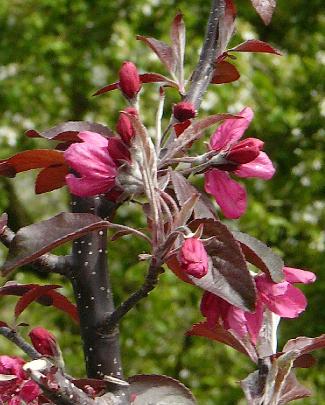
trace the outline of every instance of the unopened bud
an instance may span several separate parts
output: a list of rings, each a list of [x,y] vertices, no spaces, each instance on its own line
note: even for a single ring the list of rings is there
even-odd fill
[[[196,278],[201,278],[205,276],[208,272],[208,256],[203,244],[202,241],[194,237],[190,237],[185,240],[180,250],[179,259],[182,270],[187,274],[192,276]]]
[[[178,121],[182,122],[190,119],[195,117],[196,113],[195,108],[193,104],[188,102],[180,102],[173,106],[173,112],[174,116]]]
[[[121,90],[126,97],[130,99],[134,98],[140,90],[142,85],[136,66],[131,62],[127,61],[123,63],[121,68],[119,72],[119,86]]]
[[[128,107],[121,113],[120,113],[116,128],[116,129],[118,133],[121,137],[124,142],[128,145],[130,145],[133,138],[135,134],[135,132],[130,119],[126,113],[136,116],[138,116],[138,113],[136,109],[132,107]]]
[[[264,142],[258,139],[254,138],[248,138],[233,146],[230,150],[227,155],[227,160],[239,164],[243,164],[248,163],[254,160],[258,156],[264,145]]]
[[[54,335],[45,329],[41,327],[34,327],[29,334],[29,336],[35,349],[41,354],[45,356],[58,357],[59,351]]]

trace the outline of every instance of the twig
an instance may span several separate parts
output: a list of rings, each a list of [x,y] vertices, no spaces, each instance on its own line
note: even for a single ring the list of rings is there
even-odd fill
[[[63,373],[62,370],[56,368],[49,360],[43,358],[41,359],[35,360],[25,364],[23,367],[24,371],[38,384],[44,393],[45,396],[58,405],[95,405],[96,401],[91,398],[84,392],[73,384]]]
[[[69,255],[65,256],[58,256],[50,253],[46,253],[31,263],[34,268],[39,271],[45,273],[55,273],[60,274],[66,276],[71,268],[71,260]],[[5,247],[9,248],[15,236],[15,232],[12,231],[9,227],[5,227],[5,228],[0,236],[0,240]]]
[[[190,88],[185,97],[184,101],[192,103],[197,110],[202,102],[202,97],[210,82],[213,74],[214,64],[217,58],[218,48],[219,26],[219,21],[222,15],[224,15],[225,5],[225,0],[212,0],[211,8],[207,28],[207,30],[203,47],[201,51],[199,62],[193,74]]]
[[[25,341],[19,334],[19,333],[12,329],[8,327],[0,327],[0,334],[13,343],[17,346],[32,359],[34,360],[38,359],[42,357],[34,348],[34,347]]]
[[[105,322],[102,328],[103,333],[107,334],[111,333],[118,324],[121,318],[127,314],[139,301],[147,296],[156,286],[158,282],[159,276],[163,272],[161,259],[153,258],[151,262],[144,282],[140,288],[135,292],[125,301],[112,313],[108,317]]]

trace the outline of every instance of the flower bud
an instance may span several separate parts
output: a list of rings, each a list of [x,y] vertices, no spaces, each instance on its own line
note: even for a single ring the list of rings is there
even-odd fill
[[[121,90],[126,97],[130,99],[134,98],[140,90],[142,85],[136,66],[131,62],[125,61],[122,66],[119,72],[119,86]]]
[[[34,327],[29,334],[29,336],[35,349],[41,354],[47,356],[54,357],[58,357],[59,353],[56,341],[54,335],[45,329],[41,327]]]
[[[173,112],[174,116],[178,121],[182,122],[190,119],[195,117],[196,113],[195,108],[193,104],[188,102],[180,102],[173,106]]]
[[[264,145],[264,142],[258,139],[254,138],[247,138],[233,146],[230,150],[227,155],[227,160],[231,161],[238,164],[243,164],[248,163],[254,160],[258,156]]]
[[[123,111],[122,113],[120,113],[116,128],[116,129],[118,133],[121,137],[125,144],[130,145],[133,138],[135,134],[135,132],[130,119]],[[124,111],[129,114],[133,115],[137,117],[138,113],[136,109],[132,107],[127,107]]]
[[[196,278],[202,278],[207,274],[208,270],[208,256],[203,244],[198,238],[191,237],[185,240],[180,250],[179,259],[182,270],[187,274],[192,276]]]

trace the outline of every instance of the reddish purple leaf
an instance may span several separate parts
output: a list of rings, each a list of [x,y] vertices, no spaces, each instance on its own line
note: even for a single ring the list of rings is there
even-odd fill
[[[221,54],[224,52],[233,34],[235,28],[236,10],[233,0],[225,0],[225,8],[224,15],[220,17],[219,24],[219,30],[218,49],[218,53]]]
[[[177,63],[175,54],[173,48],[164,42],[151,37],[146,37],[141,35],[137,35],[137,39],[142,41],[148,45],[156,54],[162,63],[165,65],[169,72],[174,73],[175,73],[176,63]]]
[[[221,61],[216,64],[214,71],[213,76],[210,83],[213,84],[218,84],[229,83],[235,81],[239,79],[240,75],[236,67],[232,64],[226,61]]]
[[[40,171],[36,179],[35,186],[35,190],[36,194],[39,194],[51,191],[60,188],[66,184],[65,178],[69,171],[68,166],[64,165],[57,166],[51,166],[44,169]]]
[[[16,234],[9,248],[9,254],[5,263],[2,269],[2,274],[6,275],[15,268],[31,262],[45,253],[50,251],[58,246],[75,239],[92,231],[103,229],[108,227],[108,223],[100,218],[92,214],[82,213],[61,213],[47,220],[21,228]]]
[[[177,199],[179,203],[180,207],[194,194],[198,194],[198,190],[181,174],[175,171],[171,171],[171,178],[173,186]],[[207,202],[203,197],[200,193],[200,197],[196,204],[194,208],[194,219],[203,218],[209,218],[216,219],[217,217],[215,210],[209,200]]]
[[[194,324],[190,330],[185,334],[192,336],[198,336],[203,337],[223,343],[248,356],[249,356],[245,348],[238,339],[235,338],[230,332],[226,330],[220,325],[215,325],[212,329],[208,324],[208,323],[204,321],[199,323]]]
[[[298,350],[301,354],[306,354],[311,352],[312,351],[324,348],[325,346],[325,334],[315,338],[301,337],[300,337],[288,341],[283,348],[283,352],[294,351]]]
[[[280,399],[278,403],[279,405],[283,405],[295,400],[301,399],[312,396],[312,392],[301,384],[298,381],[293,371],[292,370],[286,379],[284,386],[281,391],[281,395]]]
[[[259,240],[247,234],[238,231],[234,231],[233,234],[236,239],[240,244],[243,252],[247,261],[255,266],[265,273],[269,275],[274,282],[278,283],[284,280],[284,275],[283,270],[284,263],[280,256],[276,255],[269,247]]]
[[[253,6],[265,24],[266,25],[268,25],[271,21],[274,10],[276,6],[276,0],[251,0]]]
[[[267,43],[259,40],[251,39],[253,40],[248,40],[240,44],[235,47],[228,50],[228,52],[252,52],[265,53],[269,53],[278,55],[282,55],[280,51]]]
[[[119,88],[119,82],[114,82],[114,83],[107,85],[96,91],[93,95],[94,96],[100,95]]]
[[[0,327],[8,327],[8,324],[6,322],[2,321],[0,321]]]
[[[57,125],[47,130],[40,132],[34,130],[30,130],[26,131],[26,135],[32,137],[40,137],[52,140],[61,141],[78,141],[77,133],[84,131],[88,131],[95,132],[107,137],[114,136],[114,132],[106,126],[101,124],[84,121],[69,121]]]
[[[39,149],[34,150],[27,150],[19,153],[9,158],[4,162],[0,166],[0,175],[8,175],[8,168],[11,172],[14,176],[15,174],[33,169],[40,168],[44,168],[53,165],[60,165],[65,164],[64,156],[62,152],[57,150]]]
[[[58,285],[45,285],[41,286],[39,285],[31,289],[27,292],[20,298],[16,304],[15,309],[15,318],[17,319],[22,312],[33,302],[37,300],[40,297],[44,295],[47,291],[59,288],[61,287]]]
[[[142,83],[164,83],[165,86],[173,87],[178,89],[178,84],[174,81],[160,74],[156,73],[143,73],[145,74],[140,74],[140,78]]]
[[[67,298],[58,292],[53,289],[48,289],[47,291],[43,291],[43,295],[39,296],[36,300],[39,304],[46,306],[53,306],[63,311],[69,315],[78,323],[79,321],[79,317],[77,311],[76,306],[70,302]],[[12,282],[8,282],[2,287],[0,287],[0,295],[8,295],[23,296],[23,295],[39,286],[40,285],[34,284],[27,284],[23,285]]]
[[[177,380],[168,376],[160,375],[134,375],[128,379],[132,400],[132,405],[157,404],[163,404],[196,405],[197,403],[190,390]]]
[[[182,13],[178,12],[174,19],[172,23],[171,32],[172,47],[177,58],[176,70],[179,82],[179,83],[183,83],[183,69],[184,59],[185,47],[186,35],[185,26]]]
[[[8,219],[8,215],[5,213],[3,213],[0,217],[0,236],[3,233],[7,225]]]

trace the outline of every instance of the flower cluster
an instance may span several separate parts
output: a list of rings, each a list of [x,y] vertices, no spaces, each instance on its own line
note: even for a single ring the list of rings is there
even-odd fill
[[[280,283],[274,283],[267,274],[256,275],[255,280],[257,291],[257,299],[255,313],[246,312],[232,305],[221,298],[209,292],[205,292],[202,298],[201,305],[201,312],[205,316],[210,327],[215,325],[221,323],[225,329],[234,331],[239,338],[249,335],[253,343],[256,344],[263,321],[263,316],[265,308],[282,318],[294,318],[304,311],[307,305],[307,301],[303,293],[291,284],[298,283],[308,284],[314,282],[316,278],[314,273],[298,269],[288,267],[284,267],[285,280]]]

